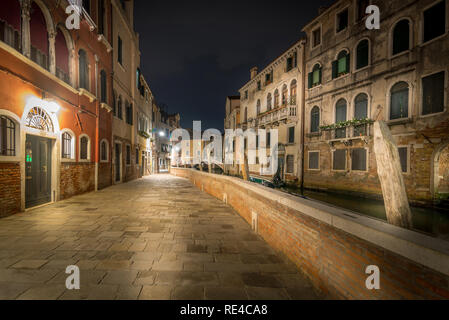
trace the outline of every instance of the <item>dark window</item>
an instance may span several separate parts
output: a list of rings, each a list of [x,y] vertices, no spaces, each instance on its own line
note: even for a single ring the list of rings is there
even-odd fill
[[[336,31],[339,32],[347,28],[348,24],[348,9],[346,9],[338,14],[337,15],[337,22]]]
[[[122,66],[123,64],[123,45],[122,40],[119,35],[118,40],[118,61]]]
[[[410,24],[408,20],[404,19],[404,20],[399,21],[394,28],[393,33],[393,55],[395,55],[405,51],[409,50],[410,46]]]
[[[319,152],[309,152],[309,169],[316,170],[320,169],[319,168]]]
[[[82,5],[86,12],[90,15],[91,13],[91,1],[89,0],[82,0]]]
[[[246,90],[244,94],[246,100],[247,98],[248,100],[248,91]]]
[[[267,147],[271,147],[271,132],[267,132],[266,143]]]
[[[131,164],[131,150],[129,145],[127,145],[126,148],[126,164],[129,165]]]
[[[294,173],[294,156],[292,155],[287,155],[287,173]]]
[[[88,160],[88,138],[86,137],[82,137],[80,140],[80,159],[83,160]]]
[[[279,93],[278,89],[276,89],[274,95],[274,108],[280,107],[279,106]]]
[[[136,165],[139,165],[139,149],[136,149]]]
[[[107,144],[104,140],[101,144],[101,148],[100,153],[101,157],[101,161],[107,161],[108,157],[107,150]]]
[[[79,87],[84,89],[89,90],[89,80],[88,78],[89,74],[87,56],[86,52],[84,50],[80,50],[79,53]]]
[[[446,7],[445,0],[444,0],[430,8],[424,11],[424,43],[446,33]]]
[[[337,60],[332,63],[332,77],[333,79],[337,78],[342,75],[349,73],[350,69],[350,54],[345,51],[341,51],[343,52],[340,52],[337,58]]]
[[[258,116],[260,113],[261,103],[259,99],[257,102],[256,111]]]
[[[346,150],[344,149],[338,149],[333,152],[333,170],[346,170]]]
[[[286,71],[288,72],[293,69],[294,62],[294,58],[293,57],[289,57],[288,59],[287,57],[286,66]]]
[[[315,47],[321,44],[321,28],[319,28],[313,31],[313,47]]]
[[[272,106],[272,98],[271,94],[268,94],[267,99],[267,111],[271,110]]]
[[[355,111],[354,118],[360,120],[362,120],[368,118],[368,97],[366,94],[362,93],[356,97],[355,102]]]
[[[257,84],[257,90],[260,91],[261,89],[261,81],[258,81]]]
[[[366,164],[367,158],[367,153],[366,149],[362,148],[357,148],[359,149],[352,149],[352,170],[357,171],[366,171],[367,169],[367,162]]]
[[[126,10],[126,7],[125,0],[120,0],[120,4],[121,4],[123,10]]]
[[[409,92],[409,85],[405,82],[400,82],[392,87],[391,92],[391,97],[390,118],[391,120],[405,118],[409,117],[408,116]]]
[[[408,148],[406,147],[399,147],[398,149],[400,160],[401,168],[402,172],[407,173],[408,171]]]
[[[366,15],[366,10],[370,3],[369,2],[371,1],[367,0],[358,0],[357,7],[357,17],[358,21],[362,20]]]
[[[119,119],[123,119],[122,108],[122,100],[120,95],[119,97],[117,107],[117,116]]]
[[[295,141],[295,127],[289,127],[288,132],[288,139],[289,143],[294,143]]]
[[[369,41],[367,40],[363,40],[358,44],[357,48],[356,67],[358,69],[368,66],[369,62]]]
[[[0,156],[15,156],[16,152],[15,151],[16,146],[15,143],[15,124],[12,120],[5,116],[0,116]]]
[[[117,108],[116,103],[117,103],[116,98],[116,94],[114,90],[113,92],[113,97],[112,95],[113,101],[112,107],[113,111],[113,115],[116,115]]]
[[[105,34],[105,4],[105,0],[99,0],[98,25],[98,30],[99,34]]]
[[[106,73],[103,69],[100,73],[100,77],[101,93],[101,102],[103,103],[107,103],[107,78]]]
[[[345,99],[341,99],[337,102],[336,107],[336,123],[346,122],[347,120],[347,103]],[[340,138],[346,138],[346,128],[339,128],[341,129],[336,129],[335,134],[335,138],[339,139]]]
[[[423,78],[422,82],[423,88],[423,115],[441,112],[445,111],[444,110],[444,93],[445,71]]]
[[[126,114],[125,113],[126,119],[126,123],[130,125],[134,124],[133,123],[133,105],[126,102],[125,106],[125,110]]]
[[[67,159],[71,159],[72,157],[72,137],[69,133],[65,132],[62,136],[62,158]]]
[[[282,91],[282,104],[283,106],[287,105],[288,94],[288,90],[287,85],[284,85]]]
[[[310,131],[311,133],[315,133],[319,132],[320,120],[320,110],[318,106],[316,106],[312,108],[311,113],[311,127]]]
[[[247,112],[247,108],[245,108],[244,113],[244,121],[242,122],[246,123],[248,119]]]

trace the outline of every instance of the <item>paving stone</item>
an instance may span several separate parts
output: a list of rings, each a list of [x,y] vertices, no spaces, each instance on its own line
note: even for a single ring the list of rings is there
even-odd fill
[[[246,287],[246,291],[250,300],[289,300],[289,296],[285,290],[286,289],[280,288],[274,288],[252,287]]]
[[[271,275],[265,275],[257,273],[244,273],[241,275],[242,279],[245,284],[245,285],[255,287],[262,287],[279,288],[283,287],[282,283],[275,277]]]
[[[48,260],[22,260],[11,266],[11,268],[24,269],[38,269],[42,266],[48,262]]]
[[[143,286],[143,287],[139,296],[139,300],[168,300],[172,297],[171,296],[172,287],[168,286]]]
[[[20,300],[56,300],[67,290],[64,285],[47,285],[43,286],[33,287],[27,290],[23,293],[16,299]]]
[[[205,299],[208,300],[246,300],[249,298],[248,297],[244,288],[232,287],[206,287],[205,290]]]
[[[192,287],[188,286],[183,286],[179,287],[176,287],[173,291],[171,298],[175,300],[204,300],[205,296],[204,295],[204,289],[205,288],[196,286]]]

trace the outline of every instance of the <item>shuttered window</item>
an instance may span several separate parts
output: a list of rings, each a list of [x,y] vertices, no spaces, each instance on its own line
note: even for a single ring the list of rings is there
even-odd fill
[[[446,7],[445,0],[444,0],[430,8],[424,11],[424,43],[444,34],[446,31]]]
[[[287,173],[294,173],[294,156],[292,155],[287,155]]]
[[[333,170],[346,170],[346,149],[338,149],[333,152]]]
[[[294,143],[295,141],[295,127],[289,127],[288,132],[288,139],[289,143]]]
[[[339,77],[350,72],[350,55],[346,51],[342,51],[338,56],[337,60],[332,63],[332,78],[334,79]]]
[[[348,24],[348,9],[346,9],[338,14],[337,15],[337,24],[336,29],[337,33],[347,28]]]
[[[398,149],[400,160],[401,168],[403,173],[407,173],[408,171],[408,148],[406,147],[399,147]]]
[[[315,86],[320,85],[322,81],[322,70],[320,65],[316,64],[313,68],[313,70],[308,76],[308,87],[311,88]]]
[[[129,165],[131,164],[131,150],[129,145],[127,145],[126,148],[126,164]]]
[[[441,72],[436,74],[423,78],[422,82],[423,88],[423,103],[422,101],[423,108],[422,112],[424,116],[425,115],[444,111],[444,92],[445,72]]]
[[[352,170],[357,171],[366,171],[367,169],[367,153],[366,149],[362,148],[357,148],[359,149],[352,149]]]
[[[319,132],[320,118],[320,110],[318,106],[315,106],[311,111],[311,127],[310,132],[313,133]]]
[[[318,170],[319,168],[319,152],[309,152],[309,169],[312,170]]]
[[[404,118],[408,118],[409,98],[409,85],[405,82],[400,82],[392,87],[391,92],[391,97],[390,118],[391,120]]]

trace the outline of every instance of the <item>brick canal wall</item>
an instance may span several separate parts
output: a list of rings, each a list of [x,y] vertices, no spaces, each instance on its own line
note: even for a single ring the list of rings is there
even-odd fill
[[[21,180],[20,165],[17,161],[17,163],[0,163],[0,217],[5,217],[20,211],[21,205],[21,186],[20,182]]]
[[[62,201],[63,200],[71,197],[77,195],[96,190],[95,189],[95,163],[62,163],[61,166],[60,189],[61,193],[60,197]]]
[[[361,216],[320,203],[296,197],[235,178],[217,175],[211,175],[190,169],[172,168],[171,174],[189,179],[199,188],[230,205],[249,223],[256,227],[259,235],[271,246],[284,254],[300,268],[310,279],[317,289],[336,298],[347,299],[449,299],[449,242],[429,237],[425,235],[395,227],[384,222]],[[380,270],[380,290],[368,290],[365,285],[368,276],[365,271],[368,265],[377,265]],[[252,222],[257,215],[257,225]]]

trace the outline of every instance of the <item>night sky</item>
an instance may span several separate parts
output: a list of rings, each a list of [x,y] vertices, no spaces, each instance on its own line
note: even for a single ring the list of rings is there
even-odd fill
[[[248,81],[250,68],[256,66],[261,70],[300,38],[302,27],[317,15],[319,7],[331,4],[334,0],[294,1],[279,0],[275,1],[217,1],[213,0],[171,1],[157,1],[135,0],[135,29],[140,35],[141,67],[158,103],[167,105],[166,111],[173,113],[177,112],[181,114],[182,127],[191,129],[193,120],[201,120],[203,129],[214,128],[222,130],[225,113],[225,100],[227,96],[238,94],[238,90]]]

